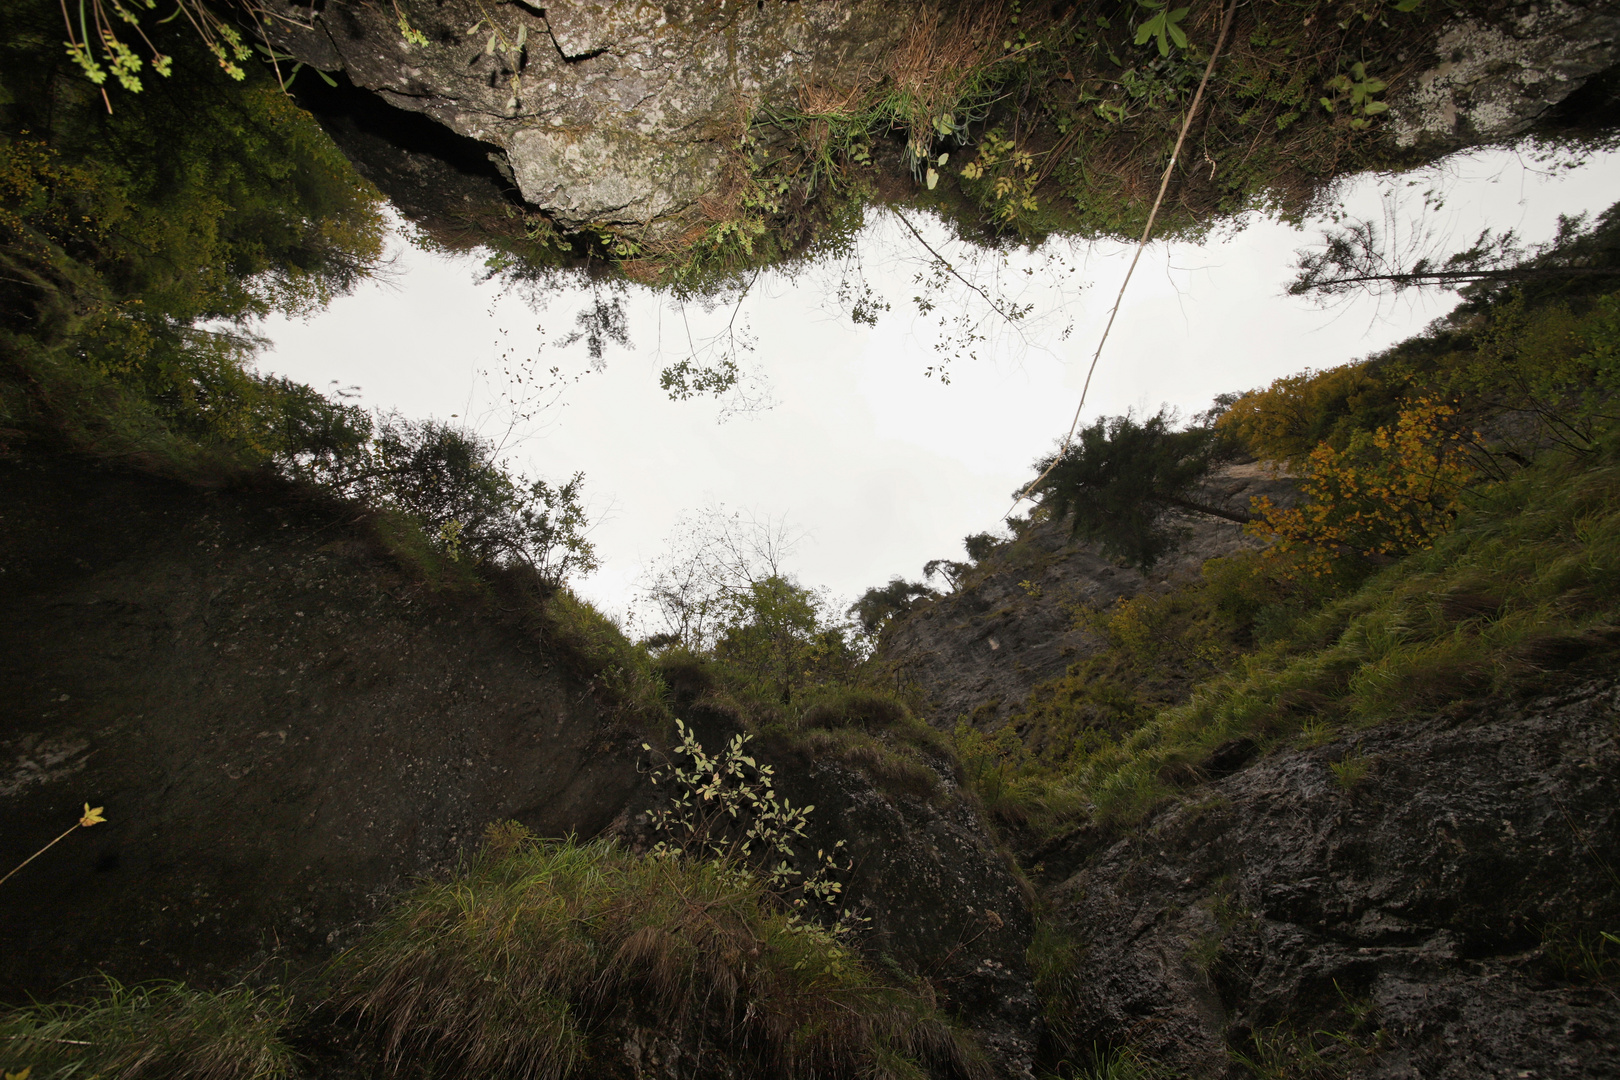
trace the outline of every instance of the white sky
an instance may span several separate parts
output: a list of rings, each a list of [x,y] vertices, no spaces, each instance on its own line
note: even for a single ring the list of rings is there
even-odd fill
[[[737,412],[709,398],[672,403],[658,386],[659,370],[688,354],[687,329],[700,346],[731,317],[633,286],[624,297],[634,352],[609,345],[603,371],[592,371],[583,345],[558,348],[590,290],[560,290],[538,311],[494,283],[477,284],[478,260],[441,258],[401,244],[398,285],[369,284],[308,321],[271,320],[261,329],[273,343],[259,366],[316,385],[358,385],[361,403],[418,418],[456,416],[489,437],[504,438],[511,424],[501,358],[505,351],[580,376],[554,405],[509,438],[511,463],[532,477],[560,478],[584,470],[603,569],[575,587],[607,613],[624,614],[640,577],[682,514],[713,504],[788,519],[806,534],[791,561],[802,581],[848,599],[897,573],[916,579],[929,557],[962,558],[961,537],[996,528],[1036,457],[1049,452],[1071,423],[1084,375],[1134,245],[1054,242],[1038,253],[1013,252],[998,274],[1013,301],[1036,304],[1019,333],[996,331],[973,358],[952,361],[948,386],[924,374],[936,362],[939,314],[983,310],[960,286],[945,290],[933,318],[920,318],[911,302],[925,253],[893,218],[878,213],[858,241],[866,278],[892,307],[870,328],[837,313],[838,267],[814,266],[793,279],[763,275],[740,306],[738,325],[750,327],[755,387],[776,403],[764,411]],[[1278,376],[1352,360],[1404,339],[1453,306],[1450,293],[1323,310],[1283,294],[1296,251],[1318,233],[1255,219],[1242,230],[1201,245],[1152,244],[1138,267],[1097,371],[1083,419],[1169,404],[1188,414],[1206,408],[1215,394],[1261,386]],[[1620,153],[1597,156],[1576,170],[1556,170],[1500,150],[1456,158],[1435,169],[1394,178],[1367,177],[1345,187],[1339,204],[1362,216],[1379,216],[1382,192],[1396,191],[1415,209],[1426,190],[1444,193],[1444,205],[1429,221],[1463,248],[1487,225],[1537,241],[1552,234],[1558,214],[1602,210],[1620,195]],[[946,244],[943,228],[914,212],[909,217],[936,246]],[[974,253],[956,244],[945,251],[967,276]],[[980,256],[978,277],[988,290],[996,258]]]

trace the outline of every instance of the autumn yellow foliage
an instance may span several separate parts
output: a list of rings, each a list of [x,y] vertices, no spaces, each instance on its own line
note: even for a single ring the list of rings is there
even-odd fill
[[[1356,362],[1320,371],[1310,369],[1277,379],[1269,387],[1244,394],[1223,413],[1216,424],[1222,433],[1240,442],[1261,459],[1302,465],[1322,440],[1339,441],[1337,428],[1371,428],[1370,417],[1388,418],[1390,404],[1402,389],[1370,364]]]
[[[1305,566],[1314,574],[1328,573],[1341,555],[1396,556],[1431,547],[1457,515],[1463,493],[1478,473],[1472,457],[1478,436],[1456,431],[1448,423],[1455,415],[1455,407],[1434,398],[1421,397],[1401,408],[1396,424],[1353,433],[1342,449],[1322,441],[1307,456],[1300,488],[1303,498],[1297,506],[1280,507],[1263,497],[1254,499],[1252,532],[1275,540],[1277,552],[1303,552]]]

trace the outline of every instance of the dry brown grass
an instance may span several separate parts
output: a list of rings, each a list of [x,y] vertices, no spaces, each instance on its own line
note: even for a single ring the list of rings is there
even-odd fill
[[[914,139],[930,130],[934,117],[954,106],[974,73],[998,54],[1011,17],[1007,4],[999,1],[957,6],[949,16],[937,5],[924,6],[911,13],[908,33],[891,55],[885,73],[893,89],[913,106],[910,122]]]

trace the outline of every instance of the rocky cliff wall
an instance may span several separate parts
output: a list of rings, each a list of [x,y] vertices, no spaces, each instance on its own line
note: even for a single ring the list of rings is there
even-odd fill
[[[1103,555],[1095,544],[1072,539],[1066,522],[1040,521],[1015,543],[1002,546],[966,575],[959,589],[941,598],[919,603],[884,632],[877,655],[904,681],[915,684],[925,694],[930,722],[944,731],[965,720],[982,729],[995,729],[1025,701],[1035,685],[1063,674],[1069,666],[1096,652],[1102,644],[1075,620],[1078,607],[1105,609],[1116,601],[1146,591],[1164,590],[1195,575],[1206,560],[1254,545],[1239,525],[1216,518],[1190,515],[1174,519],[1184,535],[1180,545],[1148,573]],[[1292,497],[1292,482],[1274,477],[1265,465],[1255,463],[1226,468],[1207,494],[1214,504],[1243,509],[1252,497],[1264,495],[1283,505]]]
[[[1284,749],[1160,812],[1127,837],[1110,842],[1082,829],[1051,849],[1049,892],[1057,917],[1084,943],[1065,989],[1073,1036],[1081,1045],[1133,1045],[1191,1076],[1224,1076],[1234,1053],[1294,1069],[1286,1075],[1451,1078],[1612,1076],[1620,1054],[1620,1004],[1600,957],[1614,955],[1602,936],[1620,921],[1620,684],[1609,676],[1549,696],[1386,725],[1319,745]]]
[[[8,870],[74,821],[85,803],[105,807],[107,823],[74,833],[0,888],[0,1000],[59,993],[70,980],[103,972],[128,982],[165,976],[211,987],[254,969],[270,979],[309,968],[350,943],[403,887],[451,869],[490,822],[516,818],[542,836],[614,834],[635,848],[652,842],[645,814],[664,794],[645,782],[643,741],[658,735],[633,728],[614,694],[578,676],[555,642],[512,613],[530,602],[488,587],[433,588],[397,561],[353,506],[321,500],[272,480],[209,490],[81,459],[25,451],[0,460],[0,850]],[[796,806],[816,805],[807,844],[849,852],[844,901],[870,921],[862,941],[875,961],[932,984],[939,1002],[976,1032],[1002,1076],[1028,1078],[1040,1036],[1039,1011],[1024,954],[1034,929],[1027,895],[943,757],[928,791],[893,791],[846,762],[819,759],[791,739],[754,751],[777,768],[780,792]],[[679,697],[673,703],[712,747],[742,730],[739,717],[710,718]]]
[[[1072,5],[907,4],[884,0],[813,0],[655,4],[616,0],[574,0],[538,5],[521,0],[413,0],[397,6],[346,0],[315,6],[271,0],[269,34],[275,47],[402,112],[425,116],[461,142],[442,156],[487,158],[519,211],[538,214],[554,229],[648,254],[681,249],[739,214],[738,197],[759,203],[741,215],[787,229],[795,207],[823,198],[835,175],[853,170],[867,197],[889,202],[931,198],[920,164],[900,152],[907,142],[961,156],[980,134],[958,110],[1012,132],[1035,154],[1077,154],[1082,194],[1058,158],[1043,164],[1035,193],[1041,206],[1113,199],[1159,165],[1119,162],[1107,128],[1091,131],[1079,147],[1061,134],[1112,86],[1143,84],[1118,117],[1152,116],[1162,95],[1174,114],[1137,130],[1136,157],[1177,125],[1184,98],[1160,83],[1195,78],[1129,43],[1131,16],[1105,6],[1075,17]],[[1241,6],[1230,55],[1246,54],[1234,83],[1215,85],[1213,111],[1239,118],[1232,133],[1199,135],[1211,173],[1188,172],[1176,197],[1201,216],[1228,211],[1258,196],[1299,200],[1346,171],[1405,164],[1533,133],[1555,136],[1606,129],[1617,121],[1613,76],[1620,59],[1620,16],[1609,0],[1537,0],[1522,4],[1482,2],[1408,12],[1333,6]],[[419,182],[426,166],[407,122],[377,124],[357,140],[340,119],[333,134],[393,199],[432,220],[465,212],[457,183],[440,192]],[[1351,117],[1347,101],[1325,113],[1317,101],[1357,58],[1388,86],[1383,117]],[[982,106],[966,89],[1034,61],[1024,90]],[[995,201],[965,191],[973,208],[945,202],[975,230],[1004,231]],[[1325,51],[1343,60],[1265,80],[1273,58]],[[1220,7],[1188,15],[1187,25],[1204,48],[1214,39]],[[1278,162],[1250,174],[1243,170],[1267,139],[1281,139]],[[1126,38],[1093,43],[1096,28],[1117,21]],[[1111,228],[1079,207],[1081,232]],[[940,173],[940,197],[956,185],[955,166]],[[480,227],[490,235],[513,232],[488,215]],[[1288,168],[1289,158],[1310,159],[1307,174]],[[1071,228],[1061,216],[1035,230]],[[311,86],[314,108],[332,96]],[[1335,24],[1344,40],[1315,36]],[[770,190],[748,191],[768,174]]]
[[[0,858],[9,868],[73,820],[83,802],[106,806],[108,821],[59,845],[0,890],[0,986],[48,994],[68,979],[102,970],[121,978],[201,978],[274,955],[303,961],[342,946],[388,895],[420,875],[448,868],[489,822],[516,817],[545,835],[594,834],[607,827],[638,788],[633,739],[611,727],[597,701],[516,629],[490,618],[476,597],[436,593],[400,571],[345,517],[280,493],[216,492],[68,460],[0,461],[0,744],[4,750]]]

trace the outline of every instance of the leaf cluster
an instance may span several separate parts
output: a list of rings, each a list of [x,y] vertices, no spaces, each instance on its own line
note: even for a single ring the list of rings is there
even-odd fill
[[[1278,507],[1263,497],[1255,501],[1256,520],[1250,525],[1255,534],[1276,540],[1279,553],[1305,548],[1311,574],[1330,573],[1337,557],[1394,557],[1430,547],[1450,526],[1464,504],[1464,495],[1481,473],[1476,463],[1483,449],[1481,437],[1448,424],[1456,409],[1434,398],[1421,397],[1403,407],[1394,426],[1354,431],[1342,450],[1323,441],[1309,455],[1299,487],[1304,499],[1298,506]]]
[[[797,850],[815,805],[794,807],[774,790],[774,768],[745,753],[751,735],[736,733],[720,752],[710,755],[687,725],[676,719],[678,741],[662,763],[648,770],[650,782],[670,788],[668,803],[650,813],[651,827],[663,836],[651,851],[654,858],[709,858],[763,881],[771,896],[790,911],[790,919],[802,924],[828,922],[834,934],[847,935],[864,921],[855,912],[841,906],[843,886],[838,876],[852,867],[838,862],[842,840],[836,842],[833,851],[818,850],[812,860]]]

